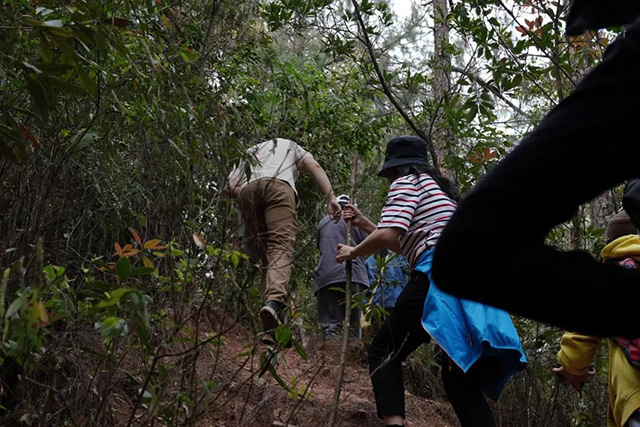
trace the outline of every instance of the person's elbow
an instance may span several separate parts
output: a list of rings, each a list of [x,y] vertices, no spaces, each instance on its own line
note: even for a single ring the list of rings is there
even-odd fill
[[[401,232],[399,229],[390,227],[391,228],[381,228],[377,229],[379,234],[380,238],[384,243],[385,248],[393,248],[399,244],[399,239]]]

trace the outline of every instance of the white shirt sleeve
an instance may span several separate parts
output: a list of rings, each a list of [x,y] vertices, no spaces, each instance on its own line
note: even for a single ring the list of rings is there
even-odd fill
[[[239,164],[235,165],[228,177],[229,186],[233,188],[234,187],[239,187],[243,186],[246,182],[245,165],[245,161],[240,161]]]
[[[313,158],[313,156],[307,151],[296,143],[292,141],[291,140],[296,167],[299,171],[302,167],[302,164],[305,158],[309,157]]]

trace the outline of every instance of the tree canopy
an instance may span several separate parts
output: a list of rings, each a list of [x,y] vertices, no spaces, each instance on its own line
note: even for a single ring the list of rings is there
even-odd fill
[[[386,195],[386,183],[376,177],[389,138],[412,133],[428,141],[432,163],[466,192],[555,106],[597,62],[620,28],[569,38],[563,32],[570,1],[500,0],[414,3],[406,16],[397,16],[395,2],[384,0],[204,0],[90,0],[56,1],[2,0],[0,11],[0,257],[2,408],[5,422],[50,425],[131,424],[195,425],[222,405],[219,394],[234,381],[196,370],[201,352],[215,352],[226,343],[226,330],[211,328],[211,310],[227,313],[249,330],[256,331],[259,302],[255,268],[239,244],[236,208],[223,191],[228,174],[250,145],[274,137],[291,138],[310,151],[326,171],[337,193],[348,192],[352,153],[360,154],[355,200],[369,217],[376,218]],[[557,351],[561,330],[524,319],[516,320],[531,367],[512,382],[498,408],[502,425],[603,425],[606,404],[605,370],[581,400],[570,398],[549,371]],[[316,261],[316,222],[325,214],[322,196],[305,176],[299,181],[300,223],[292,283],[294,322],[280,331],[279,340],[293,340],[300,356],[307,356],[298,335],[315,328],[312,283]],[[600,252],[605,221],[619,208],[620,191],[613,190],[582,209],[572,221],[557,228],[548,238],[557,246]],[[433,398],[442,392],[428,385],[435,356],[427,352],[414,355],[410,372],[412,391]],[[122,389],[130,396],[122,411],[113,410]],[[295,398],[296,384],[271,373]],[[254,345],[241,355],[249,361],[262,356]]]

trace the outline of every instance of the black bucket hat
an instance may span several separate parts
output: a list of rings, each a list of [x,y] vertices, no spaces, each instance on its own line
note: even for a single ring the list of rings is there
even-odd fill
[[[408,164],[421,164],[429,166],[427,158],[427,143],[421,138],[413,136],[400,136],[389,141],[387,145],[385,159],[384,163],[378,175],[384,177],[386,171],[392,168]]]

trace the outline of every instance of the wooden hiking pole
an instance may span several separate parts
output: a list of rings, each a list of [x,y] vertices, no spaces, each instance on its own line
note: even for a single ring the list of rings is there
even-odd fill
[[[345,318],[343,324],[343,337],[338,374],[334,392],[332,410],[329,418],[328,427],[333,427],[337,419],[341,390],[346,364],[346,357],[348,349],[348,343],[350,335],[351,295],[352,297],[352,261],[348,260],[346,264],[345,297]],[[350,186],[349,197],[350,203],[353,203],[354,197],[358,163],[358,155],[354,153],[352,160],[352,169],[350,179]],[[347,228],[346,245],[352,246],[352,220],[347,221]]]

